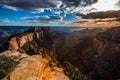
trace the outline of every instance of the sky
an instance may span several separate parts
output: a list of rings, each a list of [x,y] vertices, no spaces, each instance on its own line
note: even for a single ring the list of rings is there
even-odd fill
[[[107,11],[110,10],[120,10],[119,3],[120,1],[118,0],[0,0],[0,26],[19,26],[53,26],[65,26],[65,25],[76,21],[82,18],[77,16],[75,15],[79,13],[82,14],[87,14],[91,12]]]

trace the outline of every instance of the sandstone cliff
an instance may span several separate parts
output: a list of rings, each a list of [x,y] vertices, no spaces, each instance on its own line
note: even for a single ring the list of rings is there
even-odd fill
[[[21,48],[23,52],[23,50],[29,54],[32,54],[40,52],[44,50],[48,52],[51,52],[51,56],[52,55],[57,51],[59,51],[62,45],[63,40],[60,34],[55,31],[54,31],[47,27],[31,27],[31,28],[23,33],[17,34],[15,34],[11,36],[9,41],[8,42],[9,46],[8,49],[17,50],[21,50]]]
[[[2,74],[4,75],[0,76],[0,79],[15,80],[71,80],[75,79],[77,80],[81,79],[83,80],[87,80],[87,77],[81,74],[80,74],[79,70],[70,64],[66,63],[63,65],[62,65],[56,60],[55,56],[58,56],[58,53],[62,52],[60,51],[62,47],[63,42],[63,38],[60,34],[55,31],[51,30],[50,28],[44,27],[33,27],[23,33],[20,33],[12,35],[9,39],[8,42],[8,50],[1,53],[0,58],[0,65],[4,66],[2,67],[0,67],[0,75]],[[2,60],[1,58],[2,56],[3,58]],[[64,64],[64,61],[63,62]]]
[[[22,54],[19,52],[12,50],[13,51],[7,50],[9,51],[2,52],[0,55],[1,56],[7,57],[11,59],[11,60],[18,61],[19,63],[10,74],[9,74],[4,78],[2,79],[5,80],[69,80],[69,78],[65,75],[62,67],[56,66],[58,65],[50,56],[46,56],[46,58],[44,58],[40,55],[38,55],[30,56],[24,53],[25,54]],[[2,61],[5,62],[5,60]],[[11,67],[9,66],[8,66],[6,67]]]
[[[34,30],[29,29],[31,30],[29,30],[25,33],[20,34],[16,36],[14,36],[10,39],[9,44],[9,46],[10,44],[9,49],[12,49],[17,50],[23,46],[28,42],[33,41],[35,39],[41,39],[43,36],[43,30],[42,32],[41,28],[35,27],[36,28],[31,28]]]

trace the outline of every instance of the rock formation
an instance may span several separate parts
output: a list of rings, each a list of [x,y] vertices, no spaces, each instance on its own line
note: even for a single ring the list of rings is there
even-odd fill
[[[13,35],[9,37],[5,44],[7,44],[6,47],[1,45],[4,49],[5,47],[4,52],[0,53],[0,79],[5,80],[116,80],[120,78],[120,48],[120,28],[118,27],[112,28],[108,28],[106,31],[101,29],[95,29],[91,30],[87,29],[80,31],[69,33],[59,33],[50,29],[51,28],[45,27],[33,27],[23,33],[18,33]]]
[[[6,80],[69,80],[69,78],[64,74],[63,70],[64,69],[56,65],[58,64],[54,62],[52,58],[48,56],[45,58],[44,58],[40,55],[38,55],[30,56],[24,53],[21,54],[21,53],[14,50],[9,50],[4,52],[3,51],[0,55],[0,57],[3,56],[9,58],[14,61],[18,61],[19,63],[11,73],[12,74],[8,74],[3,80],[5,79]],[[9,67],[11,66],[6,66]],[[3,61],[5,61],[4,59]]]
[[[0,79],[5,80],[67,80],[80,79],[87,80],[87,77],[81,74],[78,69],[71,65],[69,64],[71,63],[62,65],[57,61],[56,56],[58,55],[55,53],[60,53],[61,48],[63,41],[63,39],[61,35],[55,31],[51,30],[50,28],[44,27],[33,27],[23,33],[18,33],[11,36],[10,37],[7,42],[8,46],[6,49],[7,51],[0,53],[0,66],[2,65],[4,67],[0,67],[0,75]]]
[[[9,46],[8,49],[16,50],[23,49],[28,52],[28,48],[30,53],[30,49],[31,50],[35,51],[33,52],[38,51],[35,53],[39,52],[39,50],[43,49],[47,49],[47,51],[52,51],[53,53],[52,53],[53,55],[56,50],[57,51],[56,49],[59,49],[61,45],[62,41],[63,43],[61,35],[58,35],[60,34],[56,32],[47,27],[31,27],[31,28],[23,33],[17,34],[12,35],[10,38],[9,43],[8,41]]]
[[[76,45],[64,51],[66,52],[65,54],[61,54],[62,58],[63,58],[62,61],[65,60],[69,62],[73,65],[77,67],[80,71],[88,77],[88,79],[97,80],[108,80],[119,79],[120,69],[120,57],[120,38],[119,33],[120,35],[120,28],[118,27],[114,27],[116,28],[111,28],[107,29],[107,31],[99,33],[96,36],[92,37],[80,38],[79,43]]]
[[[43,36],[43,31],[39,30],[41,29],[37,27],[36,29],[36,27],[34,28],[33,28],[27,31],[25,34],[21,34],[17,36],[12,37],[10,41],[9,42],[9,46],[10,44],[9,49],[12,49],[17,50],[23,46],[28,42],[33,41],[35,39],[41,39]]]
[[[96,36],[94,39],[94,49],[98,52],[99,56],[102,56],[104,58],[110,60],[108,59],[113,59],[114,57],[114,60],[119,59],[120,55],[119,52],[120,54],[120,34],[119,36],[120,32],[120,28],[119,27],[117,28],[111,28],[106,31],[107,32],[101,33],[97,35]],[[118,63],[118,60],[117,61]]]

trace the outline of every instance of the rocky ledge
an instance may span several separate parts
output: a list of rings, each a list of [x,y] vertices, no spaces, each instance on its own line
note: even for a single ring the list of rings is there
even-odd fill
[[[53,60],[50,56],[46,56],[46,58],[44,58],[40,55],[38,55],[30,56],[24,53],[21,54],[20,52],[13,50],[8,50],[6,51],[1,53],[0,56],[9,58],[14,61],[18,61],[19,63],[10,74],[9,74],[4,78],[1,80],[69,80],[69,78],[65,75],[62,67],[58,66],[59,64],[54,61],[56,60]],[[4,63],[8,60],[3,60]],[[7,64],[3,64],[6,65],[7,65]],[[11,66],[6,66],[9,67]],[[0,64],[2,64],[1,62]],[[0,77],[2,77],[1,75]]]

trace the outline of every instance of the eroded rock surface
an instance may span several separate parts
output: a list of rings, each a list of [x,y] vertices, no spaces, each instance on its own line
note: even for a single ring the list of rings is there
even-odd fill
[[[69,80],[69,79],[64,73],[63,68],[58,66],[56,62],[49,56],[46,56],[46,58],[43,58],[42,55],[36,55],[30,56],[26,54],[22,54],[16,51],[11,50],[13,51],[7,50],[9,51],[6,51],[2,53],[1,54],[0,56],[4,56],[3,55],[12,59],[12,60],[16,60],[20,62],[19,63],[9,75],[10,76],[6,76],[3,80],[5,79],[12,80]]]

